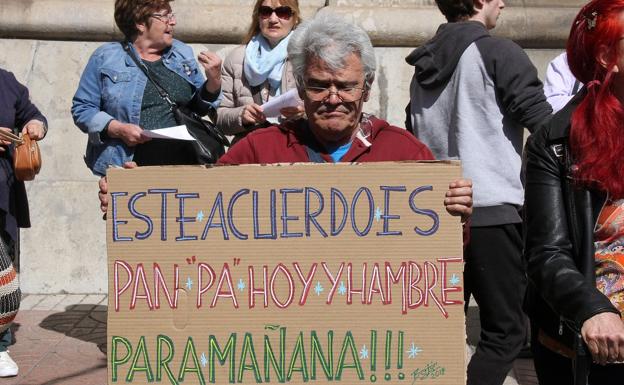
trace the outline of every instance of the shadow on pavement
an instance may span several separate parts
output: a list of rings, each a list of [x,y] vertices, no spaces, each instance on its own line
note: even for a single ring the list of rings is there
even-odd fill
[[[107,306],[86,304],[67,306],[64,312],[56,313],[48,316],[42,320],[39,326],[45,329],[65,334],[67,336],[87,342],[91,342],[97,345],[98,349],[105,354],[107,353],[107,323]]]
[[[83,375],[88,374],[92,372],[97,369],[105,368],[107,364],[105,359],[103,358],[101,363],[90,368],[88,368],[70,375],[65,375],[61,377],[47,381],[39,385],[58,385],[67,384],[67,380],[68,381],[74,378],[78,378]]]

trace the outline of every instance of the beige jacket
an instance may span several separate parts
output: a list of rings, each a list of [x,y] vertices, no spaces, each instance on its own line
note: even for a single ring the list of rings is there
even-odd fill
[[[242,123],[241,117],[244,106],[252,103],[263,104],[261,93],[262,87],[255,87],[255,94],[243,74],[243,67],[246,46],[242,45],[235,48],[224,60],[222,70],[222,86],[223,98],[218,109],[217,125],[222,129],[225,134],[232,135],[241,133],[246,130]],[[294,77],[292,73],[292,67],[288,61],[287,62],[282,76],[281,87],[282,94],[291,89],[296,88]]]

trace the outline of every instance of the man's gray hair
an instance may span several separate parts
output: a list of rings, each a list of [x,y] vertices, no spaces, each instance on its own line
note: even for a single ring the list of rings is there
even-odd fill
[[[358,55],[361,60],[367,86],[371,85],[374,79],[376,68],[376,60],[373,47],[368,34],[361,28],[335,15],[328,13],[319,13],[316,17],[301,24],[294,31],[288,45],[288,56],[293,68],[293,74],[300,90],[304,87],[303,82],[307,66],[311,58],[317,58],[323,61],[333,71],[345,68],[345,58],[351,53]]]

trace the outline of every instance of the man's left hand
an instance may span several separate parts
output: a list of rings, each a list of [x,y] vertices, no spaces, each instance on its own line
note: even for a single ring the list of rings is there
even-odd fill
[[[472,186],[472,181],[469,179],[459,179],[449,184],[449,189],[444,200],[444,205],[449,213],[454,216],[461,216],[463,224],[468,220],[472,213],[473,200],[472,197],[473,193]]]

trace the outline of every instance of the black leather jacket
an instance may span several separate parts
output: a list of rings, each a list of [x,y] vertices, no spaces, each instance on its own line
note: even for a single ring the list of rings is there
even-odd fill
[[[595,284],[594,229],[597,217],[606,199],[605,193],[580,186],[570,176],[569,170],[573,163],[568,144],[571,114],[586,94],[582,90],[567,106],[553,117],[551,121],[530,137],[526,146],[525,235],[525,254],[529,284],[525,305],[526,309],[532,320],[548,335],[571,347],[573,343],[571,335],[579,331],[584,321],[601,312],[619,313],[606,296],[597,289]],[[564,332],[564,323],[570,330]]]

